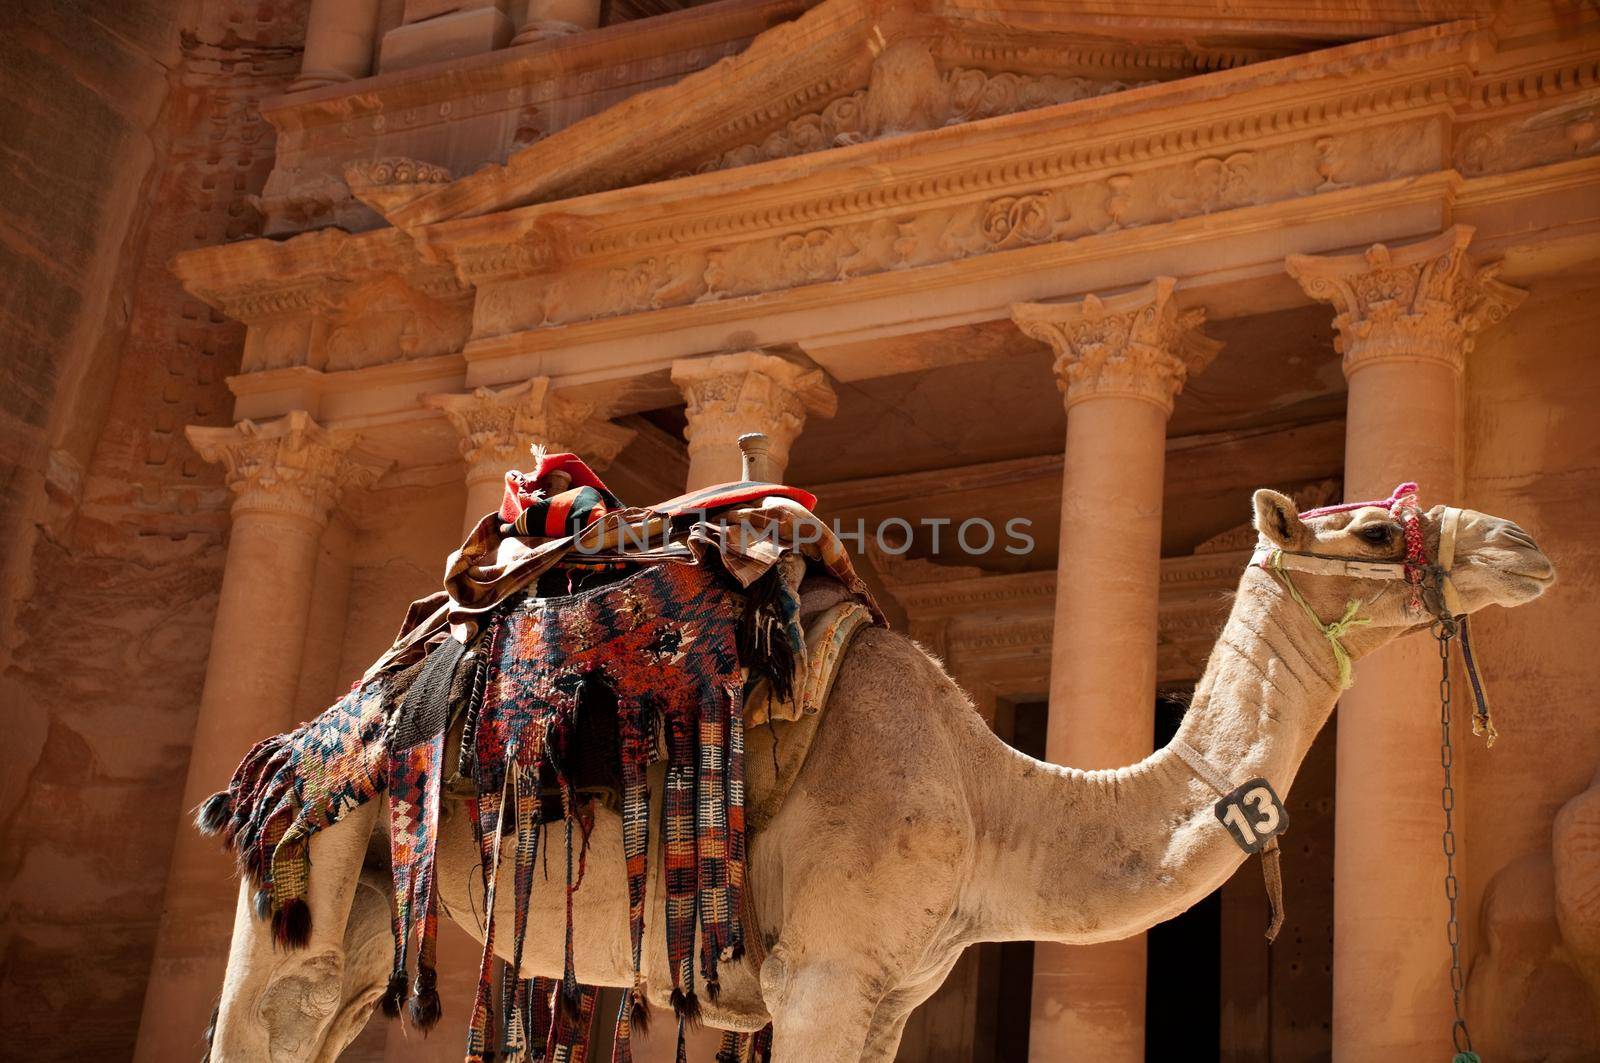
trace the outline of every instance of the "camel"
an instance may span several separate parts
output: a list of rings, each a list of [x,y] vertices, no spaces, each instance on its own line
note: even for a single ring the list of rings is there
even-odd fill
[[[1171,745],[1123,769],[1085,771],[1034,760],[997,739],[936,659],[904,635],[874,627],[858,634],[843,663],[801,771],[774,818],[751,839],[749,861],[757,948],[724,967],[720,997],[703,1001],[703,1021],[717,1028],[750,1031],[774,1023],[774,1063],[887,1063],[894,1058],[908,1015],[939,987],[967,945],[1013,939],[1089,944],[1128,938],[1178,914],[1222,885],[1247,858],[1212,812],[1218,794]],[[1313,564],[1291,577],[1258,564],[1247,569],[1176,737],[1237,784],[1261,776],[1283,795],[1343,688],[1341,668],[1323,626],[1358,604],[1360,620],[1339,636],[1352,661],[1403,635],[1426,630],[1432,617],[1407,604],[1407,584]],[[385,988],[390,962],[385,839],[373,839],[381,804],[374,801],[319,835],[311,843],[313,936],[303,951],[278,952],[243,888],[213,1038],[212,1063],[332,1062],[359,1032]],[[1527,533],[1507,519],[1459,509],[1453,612],[1525,604],[1552,586],[1555,569]],[[620,821],[602,808],[596,812],[589,871],[576,897],[576,973],[584,984],[632,985]],[[1374,506],[1302,519],[1289,497],[1264,489],[1254,495],[1254,519],[1263,547],[1290,555],[1393,562],[1401,550],[1402,530],[1387,508]],[[453,806],[442,821],[439,857],[441,899],[448,915],[482,940],[482,895],[477,851],[466,814]],[[536,883],[522,973],[557,977],[562,969],[563,885],[553,875]],[[644,973],[651,1005],[665,1008],[669,981],[657,914],[648,916]],[[1444,506],[1420,516],[1428,557],[1436,559]],[[802,599],[809,613],[838,599],[837,587],[807,585]],[[660,890],[660,860],[652,854],[652,891]],[[496,944],[510,961],[507,933]]]

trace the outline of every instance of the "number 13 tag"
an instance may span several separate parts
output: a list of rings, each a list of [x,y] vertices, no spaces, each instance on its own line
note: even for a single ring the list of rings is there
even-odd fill
[[[1244,852],[1252,854],[1259,852],[1270,840],[1288,828],[1288,815],[1281,801],[1268,782],[1262,778],[1255,778],[1243,784],[1219,800],[1214,807],[1215,814]]]

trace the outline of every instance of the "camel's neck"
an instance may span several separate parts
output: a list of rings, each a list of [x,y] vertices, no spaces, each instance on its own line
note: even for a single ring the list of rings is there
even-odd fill
[[[997,740],[985,745],[977,780],[979,854],[967,907],[975,940],[1030,939],[1086,943],[1128,936],[1181,912],[1221,885],[1245,858],[1212,812],[1218,796],[1169,746],[1139,763],[1117,770],[1083,771],[1046,764],[1012,751]],[[1266,778],[1282,798],[1339,694],[1334,663],[1326,641],[1264,571],[1248,571],[1177,735],[1238,784],[1257,776]],[[1097,706],[1096,711],[1149,712],[1152,706]]]

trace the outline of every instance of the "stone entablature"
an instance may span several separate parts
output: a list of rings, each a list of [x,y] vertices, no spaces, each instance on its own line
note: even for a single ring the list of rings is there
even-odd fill
[[[1563,138],[1564,162],[1545,151],[1497,161],[1506,173],[1465,181],[1448,166],[1455,126],[1462,120],[1520,122],[1573,110],[1600,59],[1600,36],[1497,56],[1473,25],[1453,24],[973,122],[532,207],[478,200],[485,216],[424,223],[415,209],[484,182],[461,178],[395,210],[411,228],[350,235],[328,231],[280,243],[253,241],[187,254],[176,265],[193,291],[252,326],[245,373],[306,366],[321,372],[465,354],[470,384],[501,384],[581,363],[587,379],[661,372],[674,358],[707,352],[688,338],[708,325],[732,333],[744,319],[763,321],[760,343],[798,343],[838,379],[857,379],[877,369],[831,365],[814,341],[817,308],[935,293],[949,324],[1004,319],[1010,303],[1145,283],[1161,262],[1204,240],[1209,268],[1240,283],[1282,274],[1283,258],[1258,235],[1270,228],[1290,250],[1321,252],[1376,240],[1400,243],[1438,232],[1453,216],[1477,223],[1485,250],[1524,231],[1507,220],[1510,201],[1537,198],[1552,224],[1570,224],[1559,197],[1575,203],[1600,183],[1600,168],[1587,143]],[[496,195],[523,194],[504,170]],[[859,184],[864,166],[875,173],[870,189]],[[615,124],[618,106],[595,121]]]
[[[173,267],[191,292],[249,326],[241,369],[246,374],[299,366],[326,371],[340,371],[459,352],[470,332],[473,292],[451,268],[422,260],[406,235],[390,229],[356,238],[337,229],[281,242],[256,240],[179,256]]]

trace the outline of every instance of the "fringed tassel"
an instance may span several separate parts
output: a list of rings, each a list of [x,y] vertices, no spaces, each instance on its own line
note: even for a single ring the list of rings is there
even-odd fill
[[[742,687],[732,682],[725,689],[721,706],[726,712],[728,744],[726,761],[727,899],[729,914],[721,958],[724,962],[734,962],[744,954],[744,899],[747,870],[745,759]]]
[[[792,697],[798,661],[804,656],[804,635],[798,621],[798,603],[784,579],[781,566],[774,565],[744,591],[744,613],[737,629],[737,651],[740,660],[754,676],[768,679],[775,702],[788,702]]]
[[[700,965],[707,993],[714,1002],[720,991],[718,966],[727,938],[732,914],[729,908],[728,883],[727,755],[729,724],[723,690],[707,689],[699,705],[698,746],[698,771],[696,801],[696,850],[698,874],[698,902],[701,946]]]
[[[496,959],[494,942],[496,926],[495,907],[502,844],[507,823],[505,793],[503,793],[512,776],[502,768],[496,789],[488,790],[480,782],[476,822],[484,882],[485,928],[479,982],[470,1026],[466,1058],[469,1063],[482,1063],[492,1051],[489,1041],[491,999]],[[507,749],[507,762],[515,760],[515,749]],[[485,765],[480,763],[480,775]]]
[[[583,985],[568,1017],[563,1018],[558,1012],[551,1049],[548,1055],[549,1063],[586,1063],[595,1008],[598,998],[598,989]]]
[[[232,808],[229,794],[226,790],[214,794],[199,806],[196,812],[195,820],[197,829],[204,835],[213,836],[220,834],[232,817]]]
[[[680,1020],[698,1016],[699,1007],[694,991],[693,947],[697,920],[696,902],[697,875],[695,834],[696,784],[695,734],[691,722],[670,719],[666,722],[668,758],[661,815],[665,878],[665,917],[668,962],[672,975],[672,1005]]]
[[[275,944],[287,950],[303,949],[309,942],[312,926],[312,914],[306,899],[309,887],[309,831],[297,820],[286,831],[275,847],[271,859],[272,931]]]
[[[400,1000],[404,1000],[408,954],[414,941],[417,948],[417,973],[408,1010],[413,1024],[425,1032],[435,1026],[442,1012],[436,986],[436,947],[438,904],[435,885],[437,845],[442,790],[445,735],[441,733],[406,749],[390,752],[388,773],[390,781],[390,837],[394,900],[392,927],[396,943],[390,992],[399,991],[392,1005],[398,1014]],[[384,1003],[386,1014],[392,1003],[387,994]]]
[[[402,967],[393,970],[384,994],[380,1001],[381,1010],[387,1018],[393,1019],[399,1016],[409,988],[409,978],[406,970]]]
[[[425,1034],[431,1031],[437,1024],[442,1015],[442,1004],[437,988],[437,973],[432,963],[419,962],[419,967],[408,1009],[411,1022]]]
[[[632,1063],[631,1038],[633,1029],[645,1030],[649,1022],[649,1011],[644,996],[641,969],[645,906],[648,888],[648,826],[650,811],[650,795],[647,770],[656,750],[652,711],[638,700],[618,706],[622,790],[621,795],[622,839],[628,885],[630,942],[634,984],[624,996],[619,1010],[613,1042],[613,1063]]]
[[[538,1044],[542,1050],[544,1043],[533,1041],[528,1012],[532,987],[521,977],[523,948],[527,930],[532,884],[541,828],[541,802],[538,785],[542,750],[540,746],[514,767],[514,788],[516,844],[513,863],[514,941],[511,971],[517,984],[510,1007],[506,1011],[507,1024],[505,1043],[508,1051],[526,1051],[531,1044]]]

